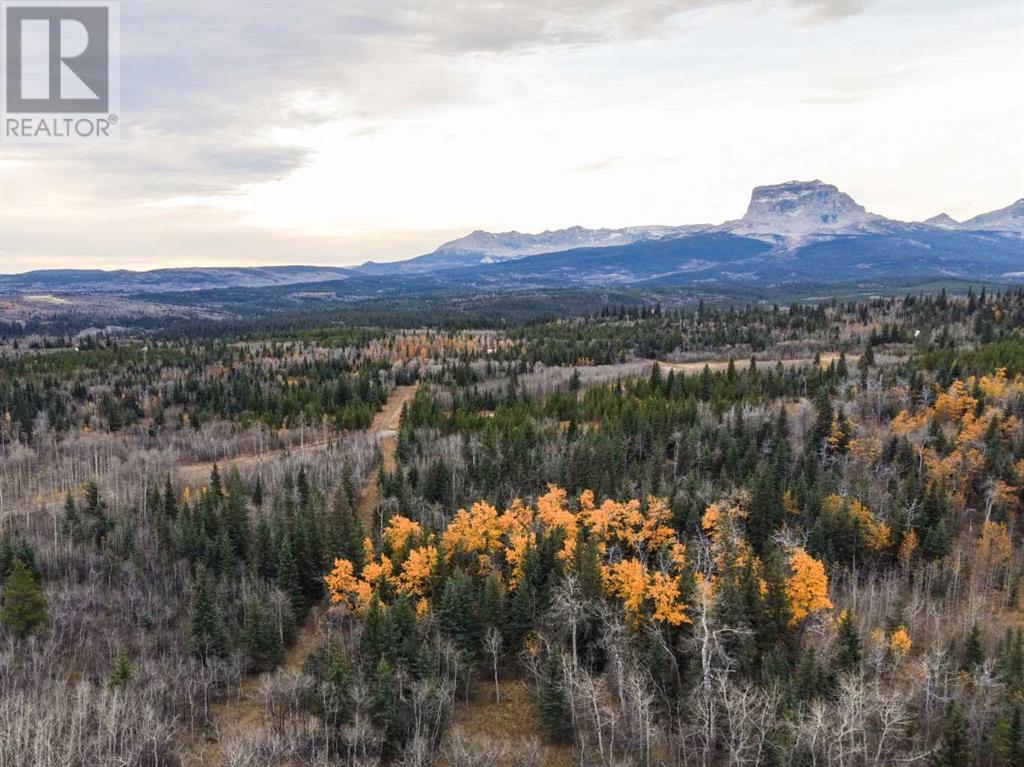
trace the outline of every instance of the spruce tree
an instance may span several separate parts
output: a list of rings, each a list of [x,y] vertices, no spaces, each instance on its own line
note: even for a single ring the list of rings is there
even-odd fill
[[[298,564],[290,535],[286,533],[279,547],[276,578],[278,588],[288,596],[295,616],[300,621],[305,617],[308,606],[305,595],[301,586]]]
[[[166,479],[162,503],[162,510],[166,517],[173,520],[177,515],[177,505],[169,474]]]
[[[221,497],[223,491],[220,473],[217,463],[214,463],[211,470],[208,487],[209,494],[214,498],[214,503],[218,503]]]
[[[478,603],[472,581],[462,570],[456,570],[446,581],[437,611],[439,627],[444,634],[453,640],[458,648],[466,654],[471,663],[475,663],[480,657],[481,639],[481,628],[478,616]]]
[[[277,573],[277,555],[274,549],[272,531],[266,515],[261,515],[256,526],[253,544],[252,559],[252,564],[256,572],[261,576],[269,580],[274,580]]]
[[[956,701],[952,699],[947,706],[944,727],[940,744],[933,757],[932,763],[933,767],[969,767],[972,763],[972,754],[968,736],[967,724]]]
[[[73,540],[78,540],[81,536],[81,521],[79,517],[77,507],[71,491],[69,490],[66,495],[63,514],[61,521],[61,531]]]
[[[113,523],[107,514],[107,506],[101,497],[96,481],[90,481],[87,485],[84,512],[88,521],[89,532],[98,550],[102,547],[113,527]]]
[[[328,519],[326,537],[327,557],[330,564],[336,558],[344,558],[352,562],[356,572],[362,571],[364,557],[363,541],[365,534],[362,525],[353,508],[347,491],[343,485],[339,485],[334,494]]]
[[[134,678],[134,669],[130,661],[126,648],[123,646],[119,646],[116,652],[108,684],[111,688],[118,689],[126,687]]]
[[[217,600],[215,587],[205,568],[199,567],[196,578],[196,589],[193,603],[190,630],[190,643],[194,654],[202,660],[204,664],[212,657],[225,657],[228,653],[228,635]]]
[[[964,669],[969,671],[972,670],[984,662],[985,658],[984,650],[981,639],[980,627],[976,621],[973,625],[965,643],[964,652]]]
[[[45,624],[47,601],[44,593],[38,585],[34,576],[21,558],[15,558],[11,567],[10,573],[5,582],[2,600],[0,604],[0,620],[15,637],[22,639],[40,632]]]
[[[836,653],[836,664],[840,671],[859,671],[862,654],[861,645],[854,613],[850,610],[845,610],[838,625]]]
[[[390,749],[393,741],[392,735],[394,728],[396,716],[395,685],[394,672],[387,659],[382,657],[377,664],[371,685],[369,705],[371,721],[380,729],[386,754]]]
[[[274,617],[262,604],[259,599],[251,599],[246,606],[243,634],[246,650],[250,660],[252,670],[256,673],[262,673],[276,668],[283,660],[284,650]]]
[[[563,742],[569,740],[571,733],[571,716],[565,691],[561,660],[555,652],[549,650],[538,684],[537,697],[540,724],[544,730],[553,740]]]

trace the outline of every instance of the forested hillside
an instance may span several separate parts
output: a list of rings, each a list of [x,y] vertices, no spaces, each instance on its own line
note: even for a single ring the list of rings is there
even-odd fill
[[[904,765],[1007,767],[1024,764],[1024,291],[983,291],[802,305],[598,305],[571,318],[533,320],[501,330],[277,321],[69,337],[22,334],[0,342],[0,765],[702,765]]]

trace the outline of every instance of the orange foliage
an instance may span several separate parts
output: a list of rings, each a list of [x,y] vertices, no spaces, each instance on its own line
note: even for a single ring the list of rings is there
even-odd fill
[[[898,556],[900,561],[905,567],[909,565],[912,559],[918,545],[918,537],[916,533],[913,529],[909,529],[905,534],[901,543]]]
[[[401,588],[405,593],[411,596],[424,597],[428,592],[428,586],[432,575],[438,561],[438,551],[436,547],[429,545],[411,550],[405,562],[400,576]]]
[[[1012,553],[1012,548],[1005,523],[999,522],[986,521],[983,524],[977,547],[977,556],[980,564],[987,570],[998,568],[1009,561]]]
[[[893,656],[898,660],[902,659],[908,655],[912,646],[912,641],[905,627],[900,626],[889,636],[889,648]]]
[[[648,497],[645,509],[636,499],[623,503],[607,500],[597,506],[592,492],[582,492],[576,509],[572,508],[563,489],[553,486],[536,501],[536,510],[517,498],[501,513],[488,503],[474,503],[468,510],[460,509],[438,539],[425,533],[420,524],[400,515],[391,518],[381,537],[389,554],[376,552],[370,539],[364,540],[365,564],[358,578],[347,561],[325,577],[333,602],[346,602],[351,606],[366,606],[374,589],[394,589],[418,598],[417,613],[428,610],[434,572],[442,556],[447,563],[460,556],[469,556],[480,576],[494,571],[513,588],[520,582],[525,555],[540,535],[563,530],[566,541],[559,555],[566,567],[572,569],[577,535],[582,530],[603,555],[612,541],[631,549],[633,556],[603,567],[609,595],[621,598],[630,621],[636,624],[645,617],[674,626],[687,621],[679,577],[686,564],[686,548],[670,526],[671,510],[663,499]]]
[[[833,607],[828,597],[828,583],[823,564],[798,547],[794,549],[790,556],[789,563],[792,574],[786,581],[786,592],[789,599],[792,617],[791,622],[795,624],[812,614]]]
[[[334,563],[334,568],[324,579],[327,585],[330,601],[335,604],[344,602],[350,607],[354,607],[353,596],[356,591],[357,583],[352,562],[346,559],[337,558]]]
[[[423,532],[420,524],[401,515],[395,515],[390,519],[381,536],[389,546],[392,552],[396,554],[404,550],[412,541],[421,539]]]

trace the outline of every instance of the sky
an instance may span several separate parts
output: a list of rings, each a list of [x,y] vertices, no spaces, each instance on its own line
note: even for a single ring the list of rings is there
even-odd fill
[[[607,227],[654,224],[718,223],[742,216],[754,186],[796,179],[832,182],[875,214],[917,221],[944,211],[959,220],[1008,205],[1024,195],[1024,1],[880,0],[541,2],[218,2],[122,0],[120,142],[95,145],[0,146],[0,274],[47,268],[128,268],[294,264],[348,265],[413,257],[476,229],[533,232],[570,226]]]

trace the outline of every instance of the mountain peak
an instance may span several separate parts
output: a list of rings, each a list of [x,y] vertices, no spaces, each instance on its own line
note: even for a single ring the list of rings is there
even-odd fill
[[[862,230],[865,225],[885,220],[869,212],[835,186],[818,180],[806,181],[794,181],[779,184],[760,186],[753,189],[747,211],[743,218],[729,226],[730,230],[742,234],[774,234],[786,236],[795,236],[828,233],[848,233]]]
[[[1012,232],[1024,235],[1024,197],[1013,203],[1005,208],[976,216],[964,222],[961,227],[971,230],[982,230],[1004,232]]]
[[[950,216],[943,212],[922,222],[923,224],[944,229],[956,229],[960,228],[961,224]]]

